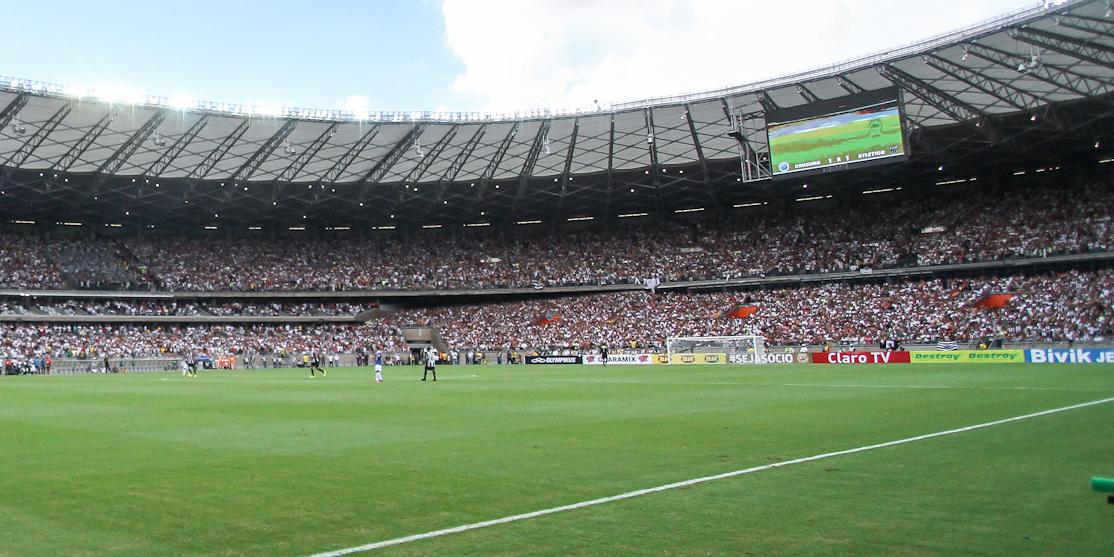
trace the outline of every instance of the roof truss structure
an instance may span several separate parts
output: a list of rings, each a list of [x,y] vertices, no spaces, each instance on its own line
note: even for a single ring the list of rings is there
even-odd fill
[[[496,214],[508,220],[558,220],[587,215],[681,210],[696,207],[730,207],[756,198],[770,199],[797,182],[772,180],[765,116],[767,112],[894,86],[900,87],[912,159],[895,167],[845,171],[831,181],[856,185],[882,179],[933,180],[941,167],[959,167],[971,175],[1058,157],[1094,157],[1094,145],[1114,145],[1109,116],[1114,107],[1114,23],[1105,0],[1075,0],[1023,10],[884,54],[754,84],[689,95],[614,105],[610,109],[567,114],[550,112],[504,120],[437,120],[427,115],[360,121],[290,116],[264,116],[205,111],[179,111],[162,105],[122,106],[0,83],[0,215],[15,219],[39,210],[43,219],[103,218],[112,208],[126,206],[160,221],[200,222],[216,214],[276,222],[328,214],[330,219],[369,223],[403,220],[467,221]]]

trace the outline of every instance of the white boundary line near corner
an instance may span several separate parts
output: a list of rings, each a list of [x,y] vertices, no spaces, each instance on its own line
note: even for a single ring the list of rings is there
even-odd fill
[[[339,557],[478,529],[503,524],[624,500],[646,495],[792,465],[805,463],[956,434],[1068,411],[1114,402],[1114,397],[1106,398],[978,424],[865,446],[772,463],[710,476],[706,476],[565,505],[417,534],[346,548],[313,554],[309,557]]]

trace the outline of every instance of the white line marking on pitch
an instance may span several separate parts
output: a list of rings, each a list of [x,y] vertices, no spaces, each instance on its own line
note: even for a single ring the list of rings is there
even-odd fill
[[[763,383],[764,386],[783,386],[829,388],[869,388],[892,389],[925,389],[970,390],[999,390],[1044,391],[1067,392],[1108,392],[1108,389],[1070,389],[1050,387],[1031,387],[1019,386],[1009,387],[983,386],[909,385],[881,385],[859,384],[805,384],[795,383],[769,384]]]
[[[1107,403],[1114,402],[1112,397],[968,426],[881,443],[794,459],[708,476],[701,477],[561,506],[417,534],[341,549],[314,554],[309,557],[339,557],[468,531],[503,524],[629,499],[645,495],[792,465],[810,462],[961,433]]]

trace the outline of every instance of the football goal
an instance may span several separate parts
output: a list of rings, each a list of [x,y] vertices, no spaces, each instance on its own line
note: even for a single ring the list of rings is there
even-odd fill
[[[666,343],[669,364],[674,363],[675,355],[679,356],[722,355],[722,363],[726,363],[739,361],[739,355],[747,355],[747,360],[761,360],[765,353],[764,337],[757,335],[742,335],[736,336],[678,337],[668,337]]]

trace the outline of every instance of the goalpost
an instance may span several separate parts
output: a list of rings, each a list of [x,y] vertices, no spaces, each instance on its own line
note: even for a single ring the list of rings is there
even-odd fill
[[[669,337],[665,340],[669,363],[673,364],[675,355],[724,354],[724,363],[731,363],[739,361],[739,355],[748,355],[750,360],[761,360],[765,354],[765,338],[759,335],[740,335],[736,336],[673,337]]]

